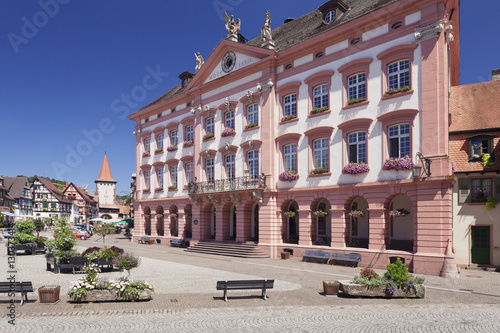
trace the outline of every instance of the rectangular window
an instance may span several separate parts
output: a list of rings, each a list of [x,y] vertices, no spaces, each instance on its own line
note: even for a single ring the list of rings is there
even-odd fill
[[[177,130],[172,130],[170,133],[170,142],[172,146],[177,146],[178,143]]]
[[[214,158],[211,158],[206,160],[206,165],[207,181],[213,182],[214,180]]]
[[[43,203],[43,208],[48,208],[48,203]]]
[[[469,161],[474,161],[478,162],[482,161],[482,154],[490,154],[493,161],[494,157],[494,154],[492,154],[493,148],[493,137],[487,136],[476,136],[474,137],[468,138],[469,142]]]
[[[226,175],[227,179],[234,179],[235,177],[235,155],[233,154],[231,155],[227,155],[225,159],[226,165],[225,163],[226,169]]]
[[[159,168],[157,171],[157,187],[159,188],[163,188],[163,168]]]
[[[366,98],[366,77],[365,73],[360,73],[349,77],[348,80],[348,100],[363,98]]]
[[[314,109],[328,107],[328,86],[326,83],[325,85],[321,85],[313,89],[313,105]]]
[[[144,141],[144,151],[146,152],[150,152],[150,139],[148,138],[147,137]]]
[[[400,124],[393,126],[389,127],[389,154],[391,158],[395,157],[399,157],[401,158],[406,156],[410,154],[410,128],[409,124]]]
[[[212,117],[210,117],[206,119],[206,131],[207,135],[209,133],[214,134],[214,118]]]
[[[234,117],[234,112],[232,111],[230,111],[225,113],[225,127],[228,128],[234,129],[235,128]]]
[[[321,168],[328,169],[329,167],[329,158],[328,139],[324,138],[324,139],[315,140],[313,143],[313,158],[314,168],[316,169]]]
[[[56,208],[56,203],[51,203],[51,208]]]
[[[249,125],[253,124],[258,125],[258,105],[256,104],[252,104],[247,107],[247,125]]]
[[[297,105],[296,94],[291,94],[284,97],[284,117],[291,116],[297,116]]]
[[[178,184],[177,179],[177,166],[172,166],[170,170],[171,176],[171,185],[177,187]]]
[[[157,147],[158,149],[163,148],[163,134],[158,134],[157,137]]]
[[[193,141],[193,127],[192,125],[188,125],[187,127],[186,125],[186,132],[185,141]]]
[[[488,196],[492,196],[492,194],[493,182],[491,178],[481,178],[477,179],[471,179],[471,201],[474,202],[486,202]]]
[[[284,148],[284,165],[285,171],[297,171],[297,145],[295,144],[289,144],[291,145],[286,145]]]
[[[149,170],[144,172],[144,189],[150,189],[150,172]]]
[[[188,163],[185,168],[186,174],[186,178],[187,184],[191,183],[193,180],[193,163]]]
[[[259,159],[258,150],[254,150],[249,152],[248,153],[248,159],[249,173],[252,179],[257,179],[259,174]]]
[[[388,89],[397,89],[405,87],[410,85],[409,78],[409,60],[401,60],[388,65]]]
[[[348,146],[349,162],[362,163],[360,162],[366,163],[366,132],[358,132],[349,134],[348,139]]]

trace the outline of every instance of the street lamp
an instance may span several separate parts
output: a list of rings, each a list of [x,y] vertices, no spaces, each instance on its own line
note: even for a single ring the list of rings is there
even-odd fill
[[[412,167],[412,175],[414,179],[416,179],[420,178],[423,169],[424,173],[429,177],[431,176],[430,167],[431,162],[432,162],[429,157],[425,157],[419,152],[416,153],[416,154],[419,160],[422,164],[422,166],[418,165],[418,164]]]

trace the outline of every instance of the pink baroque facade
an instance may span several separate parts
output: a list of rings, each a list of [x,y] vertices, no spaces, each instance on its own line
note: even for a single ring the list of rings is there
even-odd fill
[[[452,256],[446,250],[452,234],[451,165],[448,154],[448,87],[459,84],[459,56],[458,1],[376,1],[370,6],[363,0],[340,1],[332,0],[308,14],[272,30],[271,37],[259,37],[242,44],[229,37],[220,43],[195,74],[183,72],[178,85],[128,118],[135,121],[137,188],[135,195],[135,239],[147,234],[166,245],[171,237],[189,238],[191,245],[203,240],[226,242],[254,242],[272,257],[277,257],[283,249],[291,249],[296,257],[310,249],[362,254],[362,266],[385,267],[392,256],[403,257],[415,273],[439,274],[446,258]],[[412,175],[412,165],[425,166],[420,174]],[[174,147],[157,151],[161,147]]]

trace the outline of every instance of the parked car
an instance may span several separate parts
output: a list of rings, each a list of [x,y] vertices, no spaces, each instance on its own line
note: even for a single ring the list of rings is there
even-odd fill
[[[73,237],[78,238],[82,240],[85,240],[91,236],[87,233],[83,231],[78,229],[74,229],[73,236]]]
[[[86,231],[91,235],[93,235],[93,228],[91,225],[89,230],[86,225],[82,224],[75,224],[75,227],[77,227]]]
[[[89,236],[87,237],[91,237],[92,236],[92,232],[91,232],[85,228],[79,226],[75,226],[75,230],[76,229],[85,233]]]
[[[14,233],[14,229],[12,228],[6,228],[5,230],[4,228],[2,235],[4,239],[8,239],[12,237]]]

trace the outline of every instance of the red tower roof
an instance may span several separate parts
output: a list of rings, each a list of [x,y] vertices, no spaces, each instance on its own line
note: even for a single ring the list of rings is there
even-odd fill
[[[110,168],[106,154],[105,154],[101,168],[98,178],[95,182],[100,181],[115,182],[117,181],[113,180],[112,174]]]

